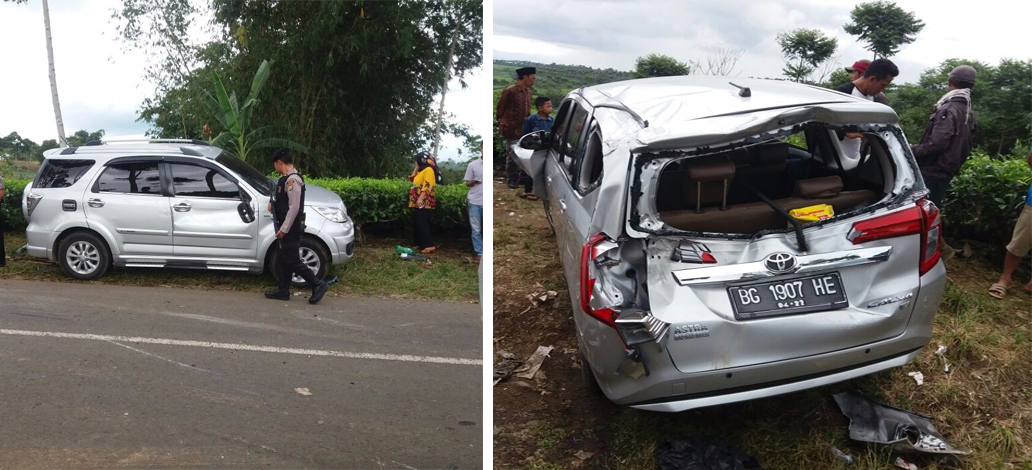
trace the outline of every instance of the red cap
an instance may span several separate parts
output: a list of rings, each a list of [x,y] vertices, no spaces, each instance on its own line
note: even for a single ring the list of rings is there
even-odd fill
[[[855,71],[863,74],[871,63],[870,61],[865,59],[866,60],[859,60],[855,62],[852,66],[844,68],[845,70],[851,73]]]

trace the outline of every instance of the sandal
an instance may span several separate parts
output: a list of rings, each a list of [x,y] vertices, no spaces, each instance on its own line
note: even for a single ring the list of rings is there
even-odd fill
[[[431,254],[436,252],[436,246],[430,246],[432,247],[427,247],[420,250],[420,253],[425,254]]]
[[[1005,297],[1008,287],[1008,286],[998,282],[992,285],[988,291],[989,295],[997,299],[1002,299]]]
[[[538,201],[539,199],[538,197],[531,193],[524,193],[519,195],[519,197],[526,199],[530,201]]]

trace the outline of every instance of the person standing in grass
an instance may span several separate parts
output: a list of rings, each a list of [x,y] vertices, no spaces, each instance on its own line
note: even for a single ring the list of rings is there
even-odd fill
[[[523,135],[538,131],[550,132],[554,119],[551,115],[553,109],[550,97],[540,96],[533,101],[538,112],[528,117],[523,123],[522,130]],[[539,200],[533,193],[533,178],[528,175],[524,175],[525,179],[525,186],[524,193],[519,197],[534,201]]]
[[[513,149],[522,135],[521,131],[524,120],[530,115],[531,95],[530,89],[536,82],[536,67],[525,67],[516,70],[518,81],[504,89],[499,98],[496,109],[496,116],[499,128],[499,132],[505,140],[507,185],[511,189],[516,189],[521,178],[524,174],[516,162],[516,156]]]
[[[0,267],[5,267],[6,263],[6,258],[4,241],[3,234],[3,226],[2,205],[3,199],[5,192],[5,188],[3,178],[0,174]]]
[[[1030,185],[1023,208],[1012,234],[1012,238],[1006,249],[1003,272],[999,280],[990,287],[988,295],[1001,300],[1006,294],[1008,288],[1013,281],[1012,276],[1024,256],[1032,250],[1032,185]],[[1030,148],[1026,163],[1032,168],[1032,148]],[[1032,279],[1025,287],[1027,292],[1032,293]]]
[[[413,209],[415,240],[415,249],[424,254],[435,253],[436,247],[430,225],[431,217],[436,206],[436,186],[441,176],[434,160],[428,152],[420,152],[415,155],[416,166],[409,178],[413,183],[410,189],[408,206]]]
[[[472,242],[475,253],[475,262],[479,263],[481,261],[483,249],[483,144],[480,150],[482,156],[468,164],[465,174],[464,179],[466,185],[469,189],[467,197],[468,203],[468,209],[472,235]]]
[[[972,148],[973,134],[976,128],[976,119],[972,112],[971,93],[976,81],[976,69],[967,65],[962,65],[953,69],[948,75],[948,91],[938,101],[927,122],[926,128],[919,144],[909,146],[917,162],[926,186],[930,190],[929,200],[940,207],[943,196],[951,181],[959,172],[961,167],[970,155]],[[942,247],[942,257],[944,261],[954,256],[955,250],[943,242]]]

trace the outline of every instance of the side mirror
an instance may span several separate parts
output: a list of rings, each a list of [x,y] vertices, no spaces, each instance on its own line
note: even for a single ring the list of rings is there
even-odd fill
[[[548,148],[550,145],[550,134],[545,131],[535,131],[520,138],[518,144],[521,148],[531,150],[542,150]]]
[[[237,206],[238,213],[242,221],[246,223],[250,223],[255,220],[255,216],[254,212],[249,203],[242,202]]]

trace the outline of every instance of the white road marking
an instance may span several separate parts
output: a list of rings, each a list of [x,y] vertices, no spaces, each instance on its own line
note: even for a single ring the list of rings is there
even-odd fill
[[[171,360],[142,350],[131,347],[115,341],[107,340],[107,342],[144,354],[150,356],[187,368],[201,371],[210,373],[211,372],[205,369]]]
[[[338,357],[354,359],[365,359],[426,363],[480,366],[484,363],[479,359],[454,358],[427,356],[384,354],[278,347],[241,344],[155,338],[70,333],[22,330],[0,329],[0,334],[12,336],[45,337],[137,343],[210,348],[300,355]]]

